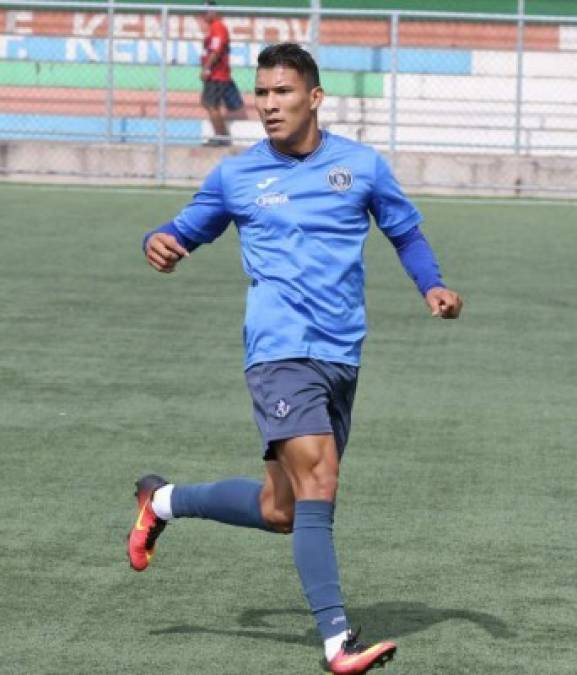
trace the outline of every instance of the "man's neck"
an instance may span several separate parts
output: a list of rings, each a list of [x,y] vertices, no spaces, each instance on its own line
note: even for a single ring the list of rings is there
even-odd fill
[[[275,150],[285,155],[299,157],[307,156],[311,154],[320,146],[322,138],[321,131],[315,127],[314,132],[310,134],[310,136],[297,143],[287,143],[287,144],[270,141]]]

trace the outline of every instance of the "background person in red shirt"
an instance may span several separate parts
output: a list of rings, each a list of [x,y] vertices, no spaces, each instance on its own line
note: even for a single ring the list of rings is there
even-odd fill
[[[215,0],[206,0],[205,4],[207,8],[204,16],[207,26],[207,34],[204,40],[204,48],[201,60],[202,69],[201,76],[204,84],[201,101],[203,106],[207,111],[209,118],[213,127],[215,136],[207,141],[207,145],[230,145],[231,141],[225,120],[223,108],[237,112],[242,110],[244,106],[242,97],[236,85],[231,76],[229,61],[230,42],[228,30],[214,8]]]

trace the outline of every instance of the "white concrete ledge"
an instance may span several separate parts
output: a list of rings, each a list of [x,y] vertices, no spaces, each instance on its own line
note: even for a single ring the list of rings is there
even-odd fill
[[[166,149],[166,177],[158,177],[158,147],[143,145],[138,146],[29,141],[0,142],[0,180],[94,184],[157,185],[198,185],[222,157],[244,151],[244,147],[214,148],[174,146]],[[492,196],[537,196],[567,198],[577,198],[577,162],[575,158],[559,156],[522,156],[461,153],[399,152],[395,158],[395,170],[402,184],[412,193],[485,195]]]

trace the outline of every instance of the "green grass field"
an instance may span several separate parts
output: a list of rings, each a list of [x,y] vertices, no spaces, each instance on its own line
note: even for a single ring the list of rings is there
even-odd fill
[[[292,564],[290,538],[201,522],[177,522],[166,530],[152,568],[141,575],[130,571],[125,556],[125,536],[134,518],[133,480],[143,472],[158,471],[177,481],[205,481],[228,475],[260,475],[259,443],[242,374],[241,329],[245,284],[233,229],[215,244],[198,251],[174,275],[160,276],[145,264],[139,248],[142,231],[170,218],[189,197],[186,192],[31,187],[0,185],[1,267],[0,544],[0,673],[113,674],[309,675],[319,673],[320,648]],[[577,616],[575,513],[577,508],[577,321],[576,274],[577,204],[432,200],[418,200],[427,220],[424,229],[438,252],[448,282],[463,293],[467,304],[462,320],[450,323],[431,319],[382,236],[376,231],[367,244],[369,336],[367,340],[351,439],[343,469],[336,533],[344,589],[352,622],[362,624],[365,638],[391,637],[400,643],[399,656],[388,670],[392,675],[574,675]]]

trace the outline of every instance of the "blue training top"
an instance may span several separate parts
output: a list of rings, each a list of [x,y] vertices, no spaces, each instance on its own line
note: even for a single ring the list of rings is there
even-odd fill
[[[373,148],[323,131],[320,146],[302,161],[277,152],[268,140],[261,141],[239,156],[227,158],[212,171],[195,197],[168,226],[155,230],[173,232],[190,250],[197,244],[210,243],[223,233],[231,220],[235,222],[240,238],[243,266],[251,281],[248,291],[244,331],[245,367],[261,362],[303,357],[359,365],[362,342],[366,334],[363,249],[372,213],[378,227],[394,242],[409,243],[413,237],[405,237],[423,218],[403,193],[386,163]],[[401,256],[404,265],[423,293],[433,285],[442,285],[436,262],[423,238],[428,255],[425,265],[428,279],[422,285]]]

